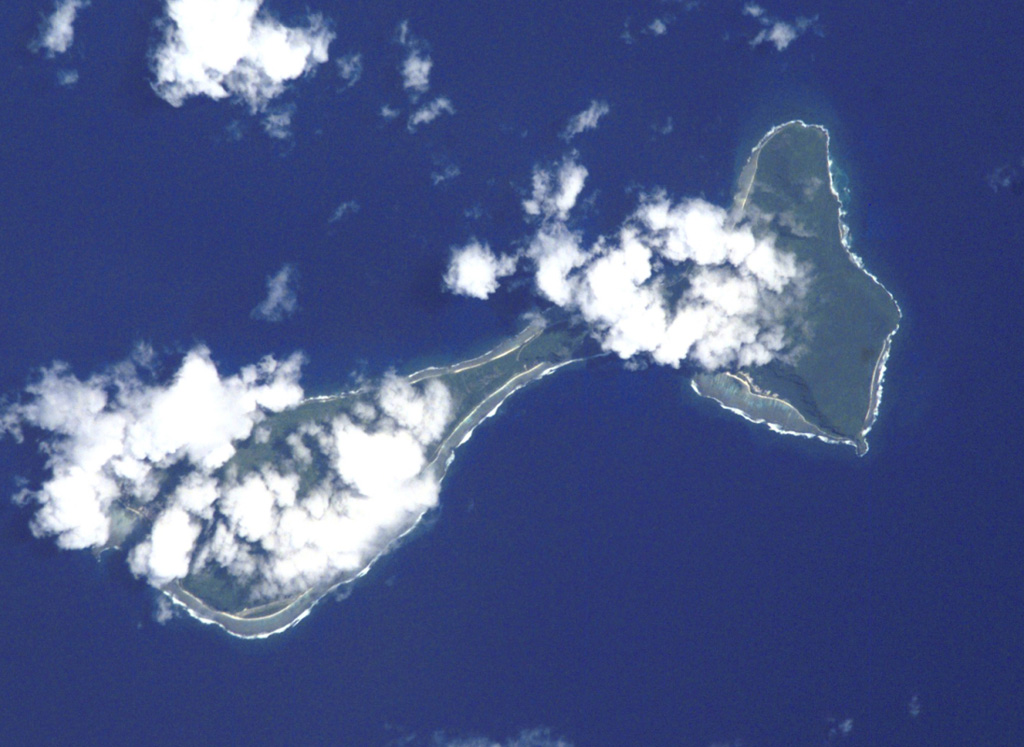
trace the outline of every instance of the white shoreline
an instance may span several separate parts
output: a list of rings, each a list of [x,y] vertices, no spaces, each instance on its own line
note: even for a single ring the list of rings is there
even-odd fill
[[[411,522],[408,527],[387,542],[355,575],[332,584],[319,594],[314,587],[297,595],[294,600],[275,612],[262,617],[248,618],[214,609],[185,589],[180,590],[181,595],[195,600],[195,605],[179,597],[174,589],[159,589],[176,606],[183,607],[191,617],[207,625],[215,625],[233,637],[248,640],[264,639],[286,631],[306,618],[318,603],[338,588],[356,581],[366,575],[380,559],[392,552],[399,542],[420,526],[426,516],[438,506],[425,507]],[[498,359],[517,350],[538,336],[546,328],[546,324],[532,321],[515,338],[503,341],[487,352],[473,359],[446,367],[428,367],[405,377],[411,384],[446,374],[470,369]],[[458,449],[468,442],[479,425],[496,414],[501,407],[511,396],[524,387],[547,376],[564,367],[585,359],[573,358],[551,366],[534,379],[518,383],[522,379],[546,364],[540,363],[515,376],[496,392],[508,388],[507,392],[462,437],[458,443],[452,446],[443,466],[437,467],[437,457],[424,467],[424,472],[439,470],[437,477],[439,490]],[[215,617],[203,615],[197,607],[209,608],[215,615],[255,624],[287,613],[292,607],[309,602],[307,606],[297,615],[276,629],[247,634],[231,629]],[[361,388],[333,395],[322,395],[305,399],[295,407],[311,402],[323,402],[366,391]],[[453,432],[478,412],[479,405],[456,425]],[[445,449],[447,444],[443,440],[438,447],[438,457]],[[309,594],[316,596],[311,600],[304,599]]]
[[[853,251],[849,228],[844,219],[847,213],[845,206],[834,184],[834,162],[831,155],[831,143],[829,130],[821,125],[807,125],[801,121],[804,125],[818,128],[825,133],[826,141],[826,148],[830,190],[839,205],[838,217],[841,243],[851,261],[881,289],[887,294],[897,310],[898,318],[897,324],[884,341],[882,350],[873,372],[871,389],[872,393],[868,412],[865,418],[865,425],[860,434],[865,449],[862,455],[866,454],[869,448],[867,437],[877,419],[881,404],[886,366],[891,350],[891,343],[899,329],[903,314],[898,302],[894,296],[874,274],[867,269],[861,257]]]
[[[881,403],[884,378],[892,340],[899,328],[899,322],[886,338],[873,373],[869,406],[859,440],[829,437],[804,418],[794,406],[784,400],[776,400],[791,407],[801,419],[817,432],[790,431],[769,420],[756,417],[745,411],[729,405],[712,395],[704,394],[695,380],[691,378],[691,387],[696,394],[716,402],[724,409],[756,424],[765,424],[773,433],[819,440],[829,444],[848,444],[854,446],[860,457],[868,451],[867,436],[877,418]],[[234,637],[250,640],[266,638],[286,631],[306,618],[318,603],[336,589],[364,577],[381,558],[390,553],[400,541],[421,525],[424,518],[435,506],[429,506],[419,513],[406,529],[386,543],[355,575],[333,584],[321,593],[308,589],[283,608],[265,618],[270,619],[288,612],[296,604],[306,604],[306,594],[316,595],[301,612],[276,629],[250,634],[239,633],[225,626],[222,621],[205,616],[170,590],[162,589],[174,605],[184,607],[190,616],[204,624],[215,625]],[[772,127],[752,149],[744,170],[752,169],[750,181],[735,195],[733,209],[743,209],[753,186],[761,150],[780,130],[796,124],[822,131],[826,139],[826,152],[830,191],[837,200],[840,242],[849,259],[890,297],[901,320],[902,314],[898,302],[851,248],[849,227],[844,220],[846,209],[834,183],[834,162],[831,155],[830,133],[826,127],[795,119]],[[512,340],[503,341],[484,354],[464,362],[445,367],[429,367],[404,377],[411,383],[476,367],[505,356],[518,349],[541,333],[546,325],[533,321]],[[523,387],[581,359],[572,359],[550,367],[536,378],[511,387],[450,449],[443,465],[438,467],[436,457],[425,467],[425,471],[438,469],[437,481],[440,488],[458,449],[469,441],[478,426],[495,415],[509,397]],[[363,392],[363,387],[346,392],[305,398],[298,406],[312,402],[323,402]],[[531,373],[544,364],[538,364],[512,378],[503,388]],[[216,614],[258,624],[262,617],[244,618],[213,610]],[[453,434],[485,404],[486,400],[464,417],[454,429]],[[751,396],[772,399],[753,391],[748,382],[743,382]],[[202,600],[182,588],[181,592],[206,607]],[[446,446],[443,441],[439,447],[438,457]]]
[[[801,437],[809,439],[817,439],[832,445],[850,445],[858,448],[857,442],[847,439],[839,439],[831,438],[821,433],[816,433],[787,430],[777,424],[765,419],[754,417],[745,411],[727,404],[713,395],[707,394],[701,391],[695,379],[690,379],[690,385],[694,392],[705,399],[709,399],[715,402],[723,409],[733,413],[754,424],[765,425],[773,432],[778,434]]]
[[[845,220],[847,209],[835,186],[834,168],[835,164],[831,152],[831,138],[829,130],[823,125],[808,123],[800,119],[794,119],[772,127],[752,149],[741,173],[741,180],[745,175],[749,177],[737,192],[731,210],[740,213],[744,210],[754,184],[761,152],[764,146],[783,129],[796,125],[821,131],[825,136],[827,169],[829,180],[829,188],[838,205],[837,218],[841,245],[850,261],[876,285],[886,293],[897,309],[898,319],[896,326],[886,337],[872,375],[868,408],[864,420],[864,426],[859,433],[859,440],[831,438],[824,435],[787,430],[766,419],[759,419],[725,403],[713,396],[702,393],[695,381],[691,379],[691,386],[698,395],[711,399],[727,410],[739,415],[750,422],[767,425],[772,431],[780,434],[816,438],[831,444],[848,444],[854,446],[859,456],[864,456],[869,450],[867,437],[877,419],[881,404],[885,371],[893,338],[899,330],[902,311],[894,296],[875,275],[867,269],[862,258],[852,250],[851,231]],[[758,395],[747,387],[752,395]]]

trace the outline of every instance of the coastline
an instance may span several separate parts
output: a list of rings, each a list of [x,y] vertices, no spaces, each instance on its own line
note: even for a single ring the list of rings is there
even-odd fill
[[[843,220],[845,209],[835,185],[827,128],[794,120],[773,127],[755,146],[739,177],[732,212],[736,220],[742,220],[753,191],[764,147],[783,130],[798,125],[824,134],[829,189],[837,207],[839,241],[850,262],[894,303],[898,322],[885,338],[871,372],[867,402],[858,434],[817,422],[791,400],[759,384],[751,373],[743,370],[693,375],[690,382],[693,391],[751,422],[764,424],[774,433],[820,439],[824,443],[853,445],[859,457],[868,452],[867,436],[879,413],[886,365],[902,314],[892,295],[864,266],[862,259],[851,250],[848,225]],[[552,351],[544,341],[521,360],[518,355],[552,328],[566,324],[565,318],[556,324],[543,315],[532,319],[516,336],[502,341],[486,353],[448,366],[431,366],[402,377],[411,384],[466,373],[514,355],[524,370],[509,371],[507,366],[498,366],[500,379],[488,382],[495,389],[482,388],[484,396],[457,420],[435,447],[421,475],[431,474],[440,488],[457,449],[470,439],[476,427],[495,414],[509,397],[522,388],[570,364],[584,360],[579,339],[554,337],[559,346]],[[161,589],[176,606],[184,607],[189,615],[203,623],[216,625],[233,636],[246,639],[264,638],[285,631],[302,620],[318,602],[333,591],[366,575],[379,559],[391,552],[402,540],[417,528],[434,506],[430,506],[393,527],[396,533],[356,571],[349,571],[324,584],[311,587],[293,597],[230,613],[216,608],[175,581]],[[296,408],[313,403],[329,405],[368,391],[364,389],[306,398]],[[480,379],[471,379],[480,392]],[[495,374],[484,371],[484,379]]]
[[[690,385],[698,395],[710,398],[726,409],[752,422],[767,425],[772,431],[782,434],[817,438],[828,443],[853,445],[859,457],[868,452],[867,436],[875,422],[880,409],[884,377],[893,339],[899,328],[902,312],[892,293],[866,268],[862,258],[852,250],[849,228],[844,219],[847,211],[842,199],[835,186],[835,165],[831,155],[830,133],[824,125],[810,124],[797,118],[772,127],[752,149],[738,179],[732,209],[733,218],[738,221],[744,218],[759,170],[761,155],[766,147],[779,133],[796,126],[823,133],[829,190],[837,206],[837,224],[839,243],[851,263],[873,284],[883,291],[896,309],[896,324],[884,339],[872,370],[868,389],[867,406],[862,419],[862,425],[855,437],[831,432],[810,422],[797,406],[783,397],[758,387],[751,374],[741,371],[727,371],[716,374],[704,374],[693,377]],[[730,377],[745,389],[746,404],[709,391],[710,379],[715,376]],[[788,407],[787,420],[795,413],[799,418],[797,430],[766,415],[764,400],[771,400],[775,405]]]
[[[356,572],[343,575],[328,584],[309,588],[291,599],[257,606],[235,613],[218,610],[174,581],[160,589],[176,607],[181,607],[193,618],[205,624],[216,625],[232,636],[244,639],[260,639],[284,632],[304,619],[317,603],[340,587],[354,582],[366,575],[380,559],[389,554],[400,542],[421,525],[424,518],[434,509],[432,505],[416,515],[365,564]],[[425,473],[433,473],[440,487],[459,447],[468,442],[476,427],[496,413],[509,397],[530,384],[568,365],[585,360],[585,356],[548,362],[542,361],[515,375],[487,396],[454,426],[449,434],[439,443],[433,456],[424,469]],[[404,377],[411,383],[467,371],[493,362],[521,350],[549,329],[548,320],[535,318],[516,336],[500,343],[494,348],[481,356],[444,367],[430,367]],[[351,396],[354,391],[308,398],[297,406],[311,402],[325,403]]]
[[[861,435],[864,445],[864,452],[858,452],[859,457],[867,453],[869,447],[866,438],[877,419],[881,404],[886,365],[890,354],[892,341],[899,330],[903,315],[901,307],[894,296],[875,275],[867,269],[861,257],[853,251],[849,228],[844,219],[846,208],[838,191],[835,187],[835,165],[831,155],[831,141],[828,129],[820,125],[810,125],[819,128],[825,133],[828,161],[829,187],[839,206],[838,217],[841,243],[851,261],[873,282],[886,293],[896,308],[897,322],[894,328],[885,339],[881,353],[876,361],[871,384],[871,398]]]

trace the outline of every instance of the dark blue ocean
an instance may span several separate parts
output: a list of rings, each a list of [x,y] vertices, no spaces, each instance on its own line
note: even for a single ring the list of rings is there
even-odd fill
[[[600,98],[612,109],[598,128],[572,141],[590,172],[583,228],[591,239],[618,226],[646,187],[726,204],[748,151],[771,125],[798,117],[830,128],[833,160],[849,180],[848,216],[854,248],[903,308],[869,453],[776,435],[693,397],[681,372],[655,368],[634,372],[607,358],[572,367],[518,393],[462,447],[443,485],[440,511],[344,598],[324,600],[300,626],[264,641],[242,641],[186,618],[156,622],[156,592],[130,575],[122,555],[61,551],[28,531],[31,512],[8,498],[45,475],[35,443],[0,442],[0,744],[439,744],[476,736],[500,745],[536,729],[575,745],[1012,745],[1024,743],[1024,441],[1018,375],[1024,368],[1024,197],[1021,192],[1024,12],[1018,3],[766,2],[765,11],[781,19],[818,16],[812,28],[783,51],[748,44],[761,26],[733,2],[475,3],[266,0],[266,8],[286,21],[313,9],[335,24],[331,56],[362,52],[364,77],[345,91],[330,62],[281,97],[294,108],[289,139],[271,139],[243,105],[195,98],[176,110],[152,93],[147,57],[164,3],[95,1],[79,13],[72,49],[52,61],[26,49],[50,0],[17,0],[0,5],[0,393],[13,400],[38,368],[59,358],[83,377],[125,357],[142,341],[168,360],[203,341],[224,373],[271,354],[305,351],[307,392],[329,392],[362,376],[458,359],[516,330],[518,314],[534,303],[521,287],[485,303],[441,292],[450,246],[476,236],[510,249],[527,234],[520,207],[533,167],[571,149],[558,137],[568,117]],[[382,105],[404,105],[396,30],[402,20],[431,48],[431,90],[449,96],[457,112],[415,133],[380,116]],[[279,325],[251,319],[268,277],[287,261],[299,272],[299,312]],[[452,164],[460,175],[435,186],[430,175]],[[332,223],[334,209],[352,199],[361,209]],[[663,35],[644,32],[655,18],[669,19]],[[75,86],[56,81],[67,68],[80,73]]]

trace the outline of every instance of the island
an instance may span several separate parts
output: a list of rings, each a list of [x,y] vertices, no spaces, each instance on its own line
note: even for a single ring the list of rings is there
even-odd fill
[[[734,221],[749,221],[756,233],[774,235],[776,248],[793,253],[798,262],[809,268],[808,281],[799,316],[799,329],[791,330],[799,342],[791,355],[778,358],[766,365],[713,372],[699,372],[690,382],[695,392],[754,422],[764,423],[777,432],[819,438],[828,442],[851,444],[860,456],[868,452],[867,436],[878,413],[886,362],[902,315],[897,302],[850,249],[849,232],[843,221],[843,206],[834,185],[827,129],[794,120],[771,129],[753,149],[739,179],[733,206]]]
[[[441,436],[431,439],[425,465],[417,477],[438,488],[458,446],[467,441],[475,428],[515,392],[563,367],[601,353],[585,326],[556,308],[532,317],[518,335],[502,342],[483,355],[445,367],[431,367],[400,378],[401,382],[415,388],[436,381],[451,400],[451,412]],[[372,555],[355,568],[283,597],[268,599],[237,573],[232,573],[214,561],[194,563],[187,577],[168,582],[162,589],[172,600],[202,622],[216,624],[232,635],[245,638],[265,637],[284,630],[300,621],[320,599],[336,588],[366,575],[376,560],[391,551],[403,538],[416,528],[431,505],[406,513],[400,522],[387,525],[384,538],[374,547]],[[298,501],[305,500],[330,470],[322,454],[296,465],[294,434],[319,426],[328,427],[340,417],[368,423],[381,416],[374,412],[378,386],[370,386],[332,396],[309,398],[298,406],[267,416],[258,432],[244,442],[223,469],[236,482],[244,481],[247,474],[282,466],[279,472],[299,471]]]
[[[703,271],[757,274],[753,265],[665,252],[654,262],[652,249],[636,240],[632,257],[645,273],[606,261],[600,283],[593,268],[614,239],[599,238],[585,258],[559,212],[546,216],[542,227],[577,252],[557,268],[562,288],[603,288],[613,299],[601,313],[538,291],[536,307],[521,318],[518,333],[461,362],[409,372],[394,371],[328,396],[305,396],[297,383],[301,355],[278,362],[270,356],[230,377],[220,377],[205,347],[190,351],[171,380],[147,385],[151,364],[129,362],[82,382],[57,363],[28,392],[36,399],[0,410],[0,426],[22,435],[22,426],[53,433],[41,443],[54,476],[38,491],[34,533],[55,535],[63,548],[124,549],[130,569],[195,618],[243,638],[263,638],[290,628],[334,590],[345,591],[415,531],[439,504],[442,483],[458,448],[513,394],[568,365],[602,357],[640,370],[652,362],[675,367],[696,393],[772,430],[851,446],[862,456],[879,408],[885,365],[902,314],[892,296],[852,252],[832,171],[827,130],[796,121],[773,128],[755,147],[740,174],[732,210],[702,206],[719,233],[696,230],[717,251],[731,232],[781,258],[790,279],[776,288],[722,291],[752,308],[757,322],[741,329],[770,337],[770,354],[714,358],[684,354],[658,357],[657,348],[611,344],[607,325],[631,291],[653,314],[640,325],[647,333],[686,307]],[[622,234],[635,240],[642,228],[635,215]],[[608,283],[612,275],[629,270],[626,284]],[[656,244],[661,227],[645,237]]]
[[[718,371],[689,370],[692,390],[751,421],[767,424],[774,431],[852,445],[861,456],[867,451],[867,435],[877,415],[887,357],[901,317],[896,301],[851,251],[841,203],[833,183],[828,131],[796,120],[774,128],[756,145],[740,175],[731,215],[735,225],[747,225],[757,238],[769,238],[779,252],[790,253],[804,270],[805,284],[788,323],[789,351],[766,364]],[[200,554],[192,558],[187,575],[168,582],[161,589],[196,618],[244,638],[265,637],[293,626],[333,589],[356,581],[414,530],[436,503],[437,492],[458,447],[513,393],[564,366],[603,353],[596,334],[578,314],[552,306],[532,315],[521,332],[483,355],[445,367],[433,367],[393,379],[389,384],[425,394],[431,386],[449,403],[443,429],[423,439],[423,468],[406,482],[426,485],[434,497],[379,525],[379,540],[362,544],[359,556],[342,569],[280,595],[259,586],[266,575],[225,567],[225,561]],[[220,472],[226,484],[243,484],[249,475],[288,474],[297,477],[296,502],[309,503],[316,490],[324,490],[325,476],[339,473],[337,447],[317,450],[313,434],[355,422],[369,434],[388,427],[379,382],[337,395],[308,398],[297,406],[269,414]],[[334,479],[330,503],[356,505],[365,498],[349,481]],[[274,551],[266,539],[246,543],[255,558]],[[666,287],[688,283],[685,265],[667,277]],[[201,545],[217,545],[215,533],[206,527]],[[220,514],[210,524],[226,523]],[[232,532],[246,534],[235,523]]]

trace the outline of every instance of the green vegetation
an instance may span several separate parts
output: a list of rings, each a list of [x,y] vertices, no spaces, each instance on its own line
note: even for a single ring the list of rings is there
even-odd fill
[[[867,451],[866,436],[876,415],[890,342],[899,325],[901,311],[891,295],[848,250],[839,200],[832,187],[827,130],[795,121],[773,129],[753,151],[739,181],[734,210],[760,230],[775,234],[777,248],[794,253],[798,262],[809,268],[809,285],[791,330],[800,343],[794,355],[768,364],[725,373],[697,375],[693,382],[696,390],[757,421],[764,421],[781,431],[811,435],[854,445],[860,455]]]
[[[553,310],[530,323],[520,334],[477,358],[444,367],[429,368],[406,377],[413,384],[436,378],[446,386],[453,399],[453,413],[448,430],[432,447],[425,470],[439,483],[454,451],[479,423],[495,411],[508,396],[557,368],[596,351],[596,344],[588,341],[586,329],[559,310]],[[244,583],[214,564],[208,564],[179,581],[170,583],[164,590],[199,619],[217,623],[231,633],[248,638],[273,634],[297,622],[318,600],[335,587],[355,580],[369,569],[365,567],[294,596],[253,605],[251,592]],[[294,408],[271,415],[259,425],[263,435],[250,437],[225,467],[239,477],[269,466],[284,472],[297,472],[300,477],[299,496],[306,494],[331,468],[323,454],[316,454],[313,461],[307,465],[295,464],[287,439],[307,425],[328,426],[334,419],[374,400],[375,389],[365,388],[330,397],[312,398]],[[416,526],[422,516],[413,516],[405,527],[400,527],[382,553]]]
[[[748,222],[756,234],[774,236],[776,249],[791,253],[806,272],[805,293],[794,301],[787,323],[795,348],[767,365],[693,376],[695,391],[754,421],[767,423],[774,430],[854,445],[861,455],[867,450],[866,436],[876,415],[890,342],[898,327],[901,312],[892,297],[848,250],[839,201],[831,182],[827,130],[794,121],[774,129],[754,149],[739,181],[733,214],[738,222]],[[446,432],[429,445],[422,475],[440,483],[456,448],[512,393],[564,365],[600,352],[584,324],[561,310],[550,309],[515,336],[484,355],[449,366],[428,368],[404,378],[411,384],[438,379],[451,395],[452,409]],[[293,440],[311,429],[327,434],[336,418],[346,415],[374,430],[376,388],[366,387],[334,396],[312,398],[291,409],[269,416],[223,469],[235,480],[267,467],[299,476],[299,500],[335,470],[323,450],[297,464]],[[365,567],[328,580],[293,597],[260,601],[239,579],[211,564],[164,588],[201,620],[218,624],[237,636],[254,637],[269,635],[295,624],[331,588],[354,581],[368,571],[372,560]],[[377,558],[417,526],[422,513],[389,531]],[[662,289],[672,294],[685,289],[686,273],[668,276]]]

